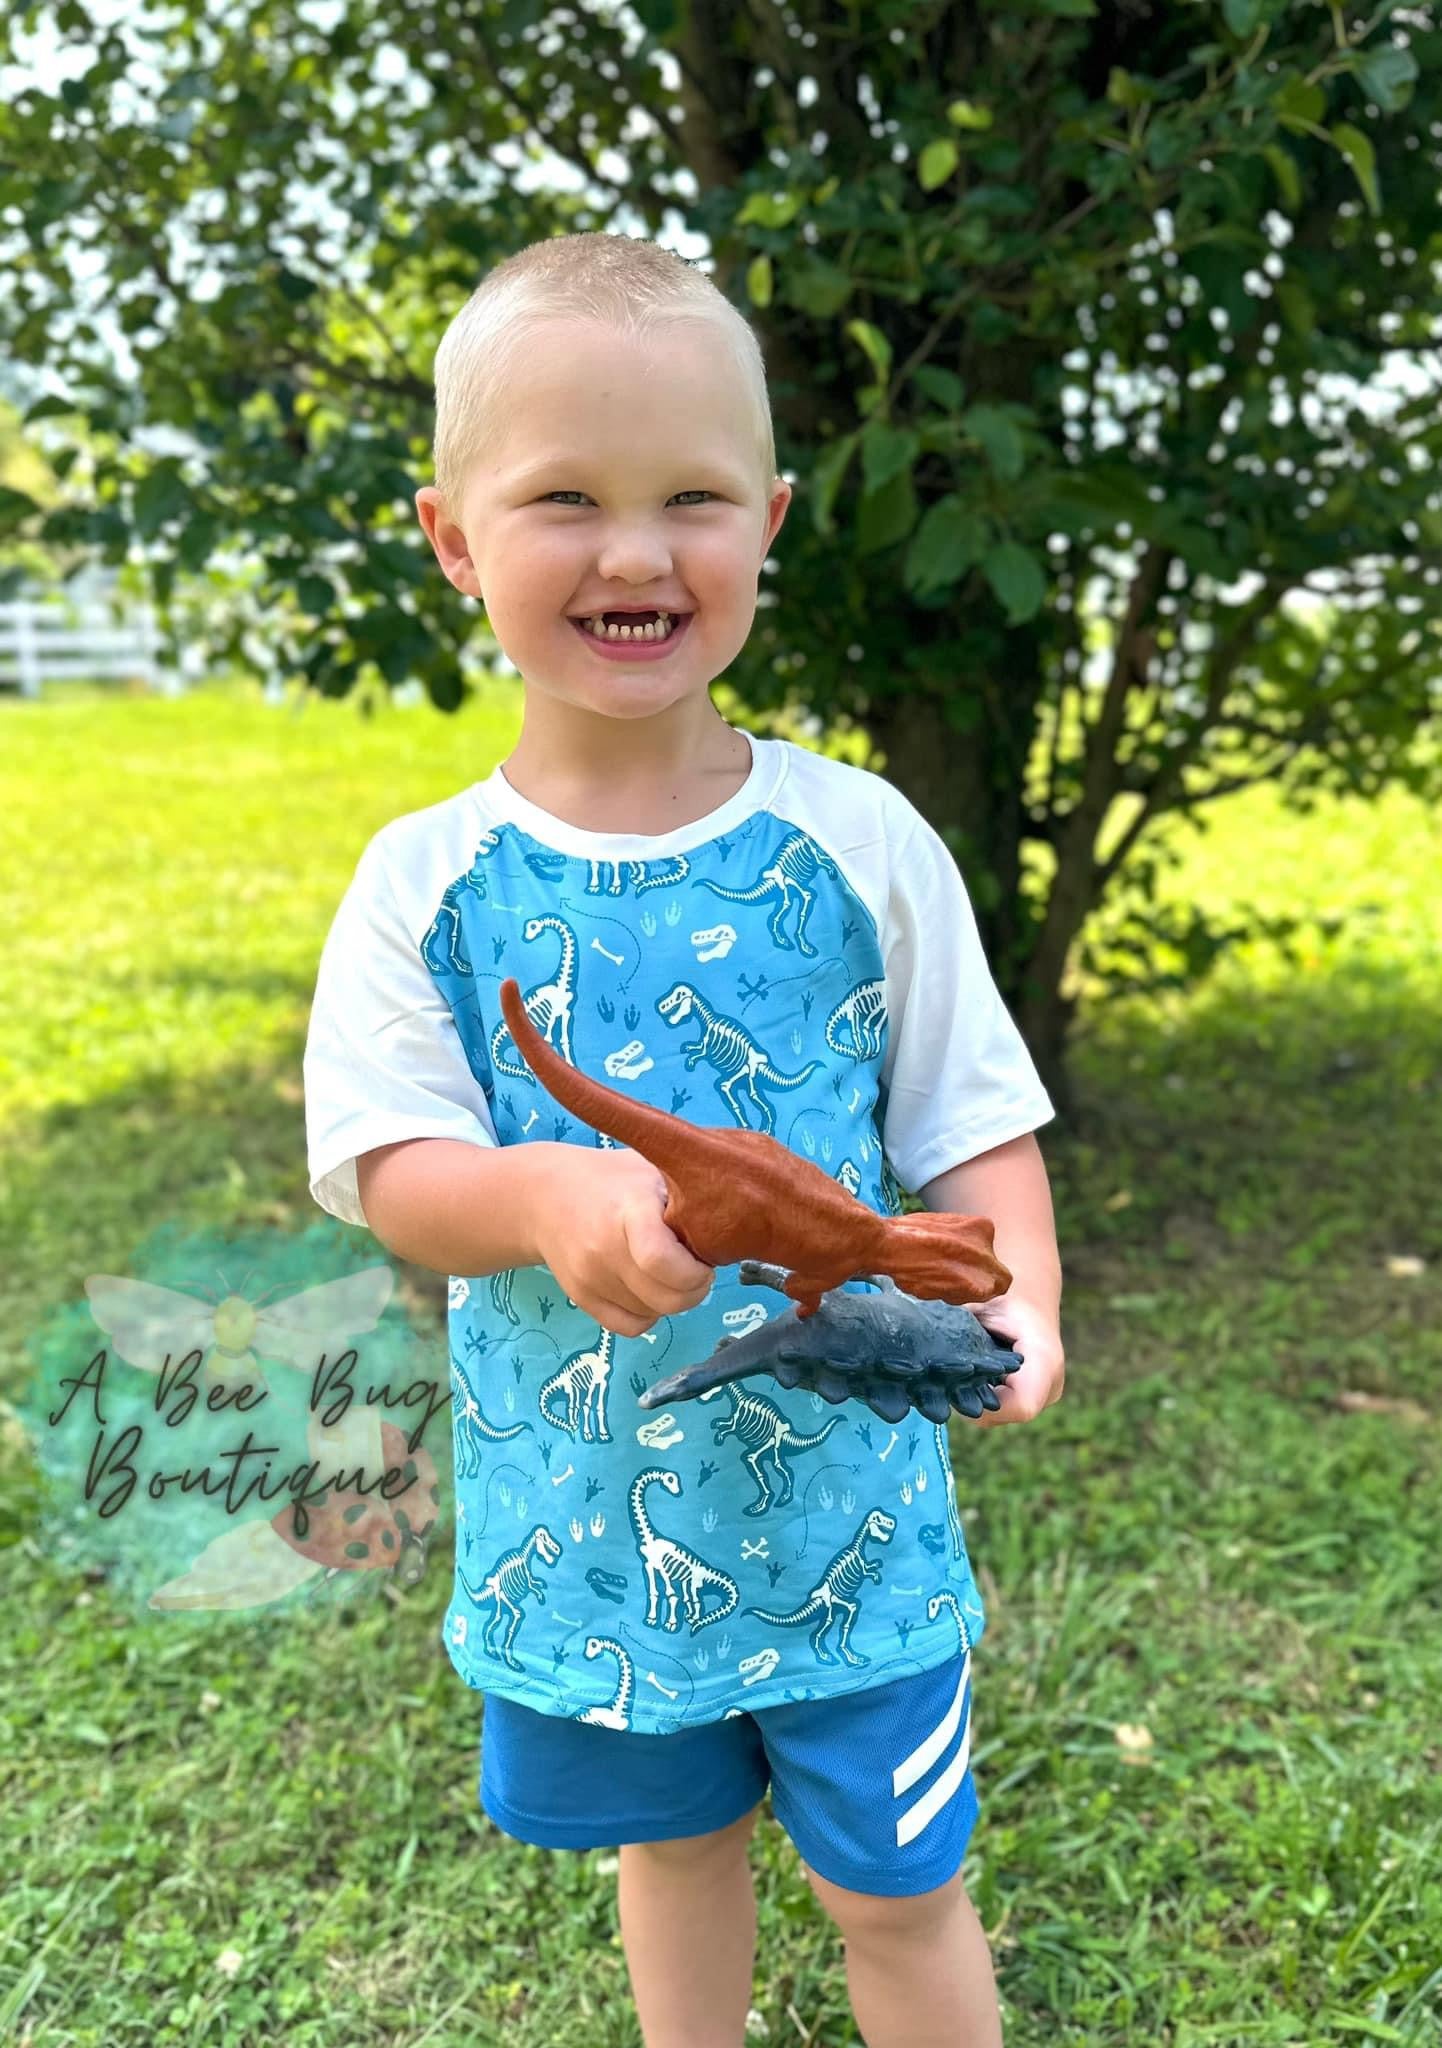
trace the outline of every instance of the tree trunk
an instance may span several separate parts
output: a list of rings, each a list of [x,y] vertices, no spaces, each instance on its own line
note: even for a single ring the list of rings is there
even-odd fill
[[[979,688],[983,706],[973,730],[962,731],[947,714],[957,708],[954,680],[937,677],[934,689],[919,681],[908,693],[873,700],[863,720],[868,734],[884,758],[867,763],[888,779],[956,850],[991,970],[1061,1116],[1070,1113],[1073,1095],[1064,1062],[1066,1035],[1074,1005],[1062,997],[1058,977],[1035,977],[1032,952],[1038,935],[1035,914],[1020,894],[1021,850],[1026,821],[1024,770],[1027,739],[1033,729],[1038,683],[999,690],[992,679]],[[1040,655],[1040,634],[1024,625],[1004,635],[1009,658]]]
[[[865,719],[867,734],[885,758],[874,765],[954,847],[958,830],[971,850],[965,866],[992,852],[994,797],[988,786],[985,755],[976,734],[958,731],[948,719],[944,698],[919,688],[910,694],[874,702]],[[1004,892],[1014,881],[1014,875],[996,877]],[[987,918],[979,903],[978,920],[986,938]]]
[[[1075,997],[1063,995],[1061,988],[1053,987],[1025,1000],[1013,1011],[1042,1080],[1062,1120],[1070,1122],[1076,1103],[1074,1086],[1066,1057],[1070,1029],[1075,1010]]]

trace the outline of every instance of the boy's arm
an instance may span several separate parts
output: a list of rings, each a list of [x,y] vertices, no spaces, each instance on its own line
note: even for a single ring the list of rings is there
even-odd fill
[[[1008,1292],[990,1302],[973,1305],[972,1310],[987,1328],[1007,1338],[1024,1356],[1024,1364],[999,1390],[1002,1407],[979,1418],[980,1426],[1030,1420],[1062,1395],[1065,1361],[1060,1329],[1062,1279],[1049,1182],[1035,1133],[1026,1133],[945,1171],[917,1191],[928,1209],[988,1217],[995,1222],[995,1251],[1014,1276]]]
[[[560,1147],[545,1140],[494,1149],[442,1138],[421,1138],[377,1147],[356,1159],[356,1181],[368,1228],[388,1249],[401,1257],[438,1272],[478,1278],[511,1268],[541,1264],[536,1223],[548,1198],[545,1186],[548,1162]]]

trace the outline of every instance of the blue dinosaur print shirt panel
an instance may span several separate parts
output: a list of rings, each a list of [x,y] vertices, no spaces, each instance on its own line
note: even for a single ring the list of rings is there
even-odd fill
[[[311,1193],[330,1213],[363,1225],[354,1160],[377,1145],[430,1134],[488,1146],[544,1141],[610,1146],[539,1087],[513,1044],[498,1003],[500,981],[514,975],[535,1025],[564,1058],[612,1086],[703,1126],[763,1129],[822,1168],[878,1213],[897,1214],[906,1188],[1047,1121],[1055,1113],[985,964],[965,888],[941,839],[883,778],[785,741],[749,736],[754,761],[746,784],[720,809],[664,835],[595,834],[552,816],[513,789],[499,767],[482,783],[382,828],[364,851],[323,950],[304,1064]],[[790,1306],[779,1292],[742,1285],[737,1265],[720,1268],[706,1302],[628,1339],[586,1317],[544,1266],[450,1280],[449,1332],[457,1518],[455,1577],[443,1628],[449,1656],[466,1683],[555,1714],[659,1733],[786,1700],[844,1692],[942,1662],[984,1630],[984,1615],[966,1551],[946,1431],[913,1415],[898,1427],[761,1376],[653,1415],[636,1398],[653,1381]]]

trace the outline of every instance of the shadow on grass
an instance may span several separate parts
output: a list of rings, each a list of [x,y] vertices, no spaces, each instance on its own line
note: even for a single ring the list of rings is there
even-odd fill
[[[82,1299],[85,1276],[98,1271],[125,1272],[136,1247],[161,1225],[238,1235],[271,1229],[295,1236],[328,1219],[309,1194],[300,1077],[301,1047],[297,1042],[282,1057],[223,1066],[210,1075],[156,1075],[79,1105],[63,1103],[28,1121],[13,1120],[8,1154],[0,1168],[0,1394],[9,1395],[25,1370],[24,1338],[57,1304]],[[397,1268],[407,1307],[434,1321],[443,1343],[446,1278],[387,1254],[369,1235],[357,1231]]]
[[[1085,1024],[1072,1051],[1079,1110],[1057,1149],[1069,1195],[1086,1206],[1072,1213],[1073,1242],[1163,1247],[1174,1216],[1200,1228],[1206,1249],[1265,1261],[1272,1269],[1311,1276],[1324,1259],[1332,1274],[1343,1261],[1366,1268],[1388,1253],[1442,1254],[1442,1218],[1435,1200],[1436,1162],[1442,1129],[1442,1000],[1414,979],[1354,962],[1343,971],[1272,989],[1218,985],[1188,997],[1185,1008],[1120,1002]]]

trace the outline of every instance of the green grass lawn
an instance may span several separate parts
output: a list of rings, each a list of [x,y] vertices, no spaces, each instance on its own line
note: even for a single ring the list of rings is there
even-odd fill
[[[960,1505],[990,1612],[978,1665],[976,1765],[983,1808],[966,1873],[997,1958],[1009,2048],[1442,2042],[1442,1141],[1442,980],[1436,903],[1442,828],[1416,803],[1328,804],[1303,821],[1254,791],[1221,807],[1170,886],[1204,902],[1349,912],[1343,932],[1289,964],[1258,948],[1188,996],[1086,1009],[1075,1053],[1078,1115],[1044,1132],[1066,1272],[1067,1397],[1029,1428],[954,1435]],[[0,1447],[0,1567],[5,1597],[0,1783],[7,1870],[0,1939],[0,2035],[41,2048],[240,2043],[597,2048],[638,2042],[617,1932],[612,1858],[533,1851],[494,1831],[476,1804],[479,1699],[454,1676],[439,1641],[450,1546],[408,1595],[222,1629],[132,1615],[110,1585],[61,1568],[37,1539],[38,1484],[13,1417]],[[0,705],[0,861],[13,916],[0,974],[0,1393],[22,1398],[31,1332],[168,1219],[221,1232],[300,1231],[323,1218],[307,1194],[299,1058],[320,942],[365,839],[386,820],[483,777],[514,740],[518,706],[503,689],[457,720],[420,709],[264,708],[252,692],[202,692],[175,703],[72,692],[36,706]],[[838,1941],[769,1817],[754,1845],[760,1925],[753,2040],[841,2048],[853,2041]]]

